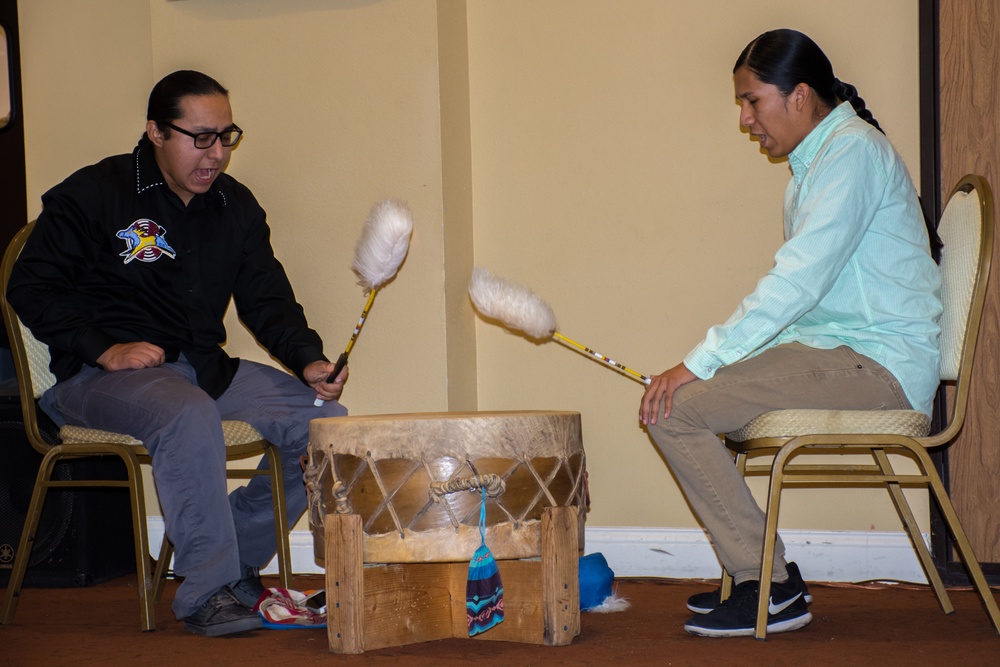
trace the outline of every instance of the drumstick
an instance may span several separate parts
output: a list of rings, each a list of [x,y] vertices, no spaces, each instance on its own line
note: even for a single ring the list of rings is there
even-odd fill
[[[392,278],[407,255],[410,236],[412,232],[412,217],[405,205],[394,200],[383,200],[375,205],[367,217],[363,231],[355,249],[355,256],[352,267],[360,279],[359,283],[368,293],[368,299],[347,346],[338,359],[332,372],[327,378],[328,383],[333,382],[343,369],[365,322],[379,288]],[[317,407],[324,405],[323,399],[317,397],[314,403]]]
[[[646,385],[650,384],[650,378],[608,357],[603,355],[596,351],[564,336],[557,331],[553,331],[552,336],[561,342],[571,345],[603,362],[616,368],[626,373]]]
[[[525,288],[493,275],[486,270],[476,267],[473,272],[469,286],[470,296],[477,310],[487,317],[498,320],[508,328],[520,331],[531,338],[538,340],[554,339],[577,349],[625,373],[645,385],[650,384],[650,378],[559,333],[554,312],[539,296]]]
[[[372,289],[369,294],[366,304],[344,352],[342,352],[335,364],[334,370],[329,375],[327,381],[332,383],[347,364],[349,355],[359,335],[376,296],[377,289]],[[322,401],[318,399],[317,406],[322,405]]]

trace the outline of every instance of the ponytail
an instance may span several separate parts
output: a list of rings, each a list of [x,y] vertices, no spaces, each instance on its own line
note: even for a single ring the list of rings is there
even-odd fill
[[[857,89],[852,85],[843,83],[834,76],[832,65],[826,55],[812,39],[800,32],[789,29],[778,29],[761,34],[747,45],[739,56],[733,69],[734,73],[741,67],[745,66],[762,82],[774,85],[787,97],[799,83],[804,83],[811,87],[823,102],[832,109],[842,101],[849,101],[859,116],[884,134],[882,129],[857,93]]]
[[[734,73],[742,67],[746,67],[762,82],[776,86],[783,95],[789,95],[799,83],[806,83],[829,108],[834,108],[842,102],[850,102],[858,116],[884,135],[884,131],[868,109],[854,85],[842,82],[834,76],[832,65],[826,55],[812,39],[800,32],[789,29],[779,29],[763,33],[748,44],[740,54],[733,69]],[[935,261],[939,261],[942,244],[935,227],[925,213],[925,223],[929,237],[931,254]]]
[[[878,122],[870,111],[866,107],[864,100],[859,96],[856,87],[850,84],[843,82],[836,78],[834,78],[832,93],[837,98],[844,101],[850,102],[859,117],[869,123],[884,135],[885,133]]]

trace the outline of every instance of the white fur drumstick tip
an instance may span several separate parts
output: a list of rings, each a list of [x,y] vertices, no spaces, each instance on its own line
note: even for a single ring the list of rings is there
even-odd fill
[[[347,346],[336,362],[333,372],[329,374],[327,382],[333,382],[345,365],[367,317],[378,289],[393,277],[406,257],[413,226],[411,213],[405,205],[398,201],[387,199],[375,204],[366,219],[362,234],[357,243],[352,267],[369,298]],[[324,405],[324,400],[317,397],[313,404],[318,407]]]
[[[625,373],[646,385],[650,384],[650,378],[559,333],[554,312],[540,297],[528,289],[492,275],[488,270],[476,267],[470,279],[469,293],[476,310],[486,317],[498,320],[507,328],[519,331],[536,340],[555,339]]]
[[[409,242],[413,227],[412,217],[407,207],[400,202],[386,199],[376,204],[370,212],[355,250],[355,257],[352,267],[359,277],[359,283],[368,292],[379,287],[392,278],[407,255]]]
[[[537,295],[528,289],[491,274],[487,269],[475,268],[472,274],[469,285],[469,293],[475,307],[481,314],[500,321],[508,328],[519,331],[536,340],[550,339],[557,326],[555,315],[551,308]]]

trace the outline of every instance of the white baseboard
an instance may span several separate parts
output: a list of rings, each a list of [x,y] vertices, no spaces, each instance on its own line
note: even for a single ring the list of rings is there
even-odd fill
[[[851,582],[878,580],[926,583],[926,578],[904,532],[847,531],[796,531],[780,531],[790,560],[796,561],[808,581]],[[683,579],[711,579],[720,576],[721,567],[704,532],[698,529],[677,529],[622,527],[586,527],[586,553],[602,552],[616,576]],[[297,529],[290,534],[290,542],[293,571],[300,574],[324,572],[314,561],[312,533]],[[162,517],[148,517],[150,551],[157,554],[163,537]],[[276,562],[261,570],[265,574],[277,574]]]
[[[781,535],[786,548],[786,557],[800,565],[804,578],[810,581],[851,582],[878,580],[926,583],[926,578],[905,532],[843,531],[783,531]],[[718,578],[722,568],[704,532],[698,529],[676,529],[588,527],[586,531],[586,553],[602,552],[617,577],[657,577],[687,579]]]
[[[313,555],[314,550],[312,532],[305,530],[293,530],[289,536],[293,572],[302,574],[313,573],[323,574],[323,568],[316,564]],[[164,526],[162,517],[156,516],[147,517],[148,535],[150,551],[155,559],[162,543],[164,532]],[[278,574],[276,559],[272,561],[268,566],[260,570],[264,574]]]

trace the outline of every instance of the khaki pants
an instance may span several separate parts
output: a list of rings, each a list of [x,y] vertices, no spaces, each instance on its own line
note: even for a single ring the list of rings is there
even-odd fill
[[[733,457],[717,434],[733,432],[762,413],[777,409],[850,409],[857,410],[912,409],[897,379],[881,365],[845,346],[830,350],[818,350],[794,343],[774,347],[752,358],[720,369],[712,379],[685,384],[676,392],[670,417],[647,428],[649,433],[667,461],[696,514],[710,536],[720,560],[737,584],[759,578],[765,517],[733,463]],[[772,577],[776,582],[786,580],[784,546],[778,538]]]

